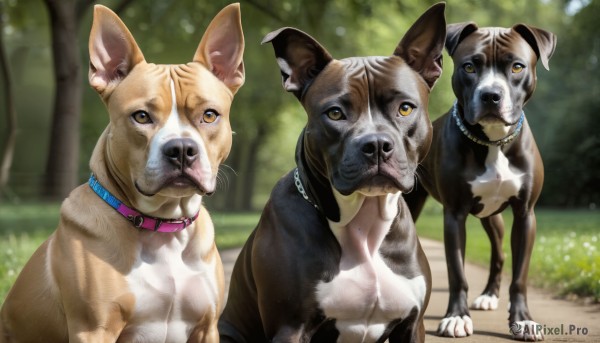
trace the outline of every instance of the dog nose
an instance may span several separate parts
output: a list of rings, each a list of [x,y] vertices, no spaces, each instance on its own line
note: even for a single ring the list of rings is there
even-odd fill
[[[495,106],[499,105],[502,99],[502,91],[498,89],[494,88],[488,88],[490,89],[486,89],[482,90],[481,95],[480,97],[483,104],[490,106]]]
[[[360,139],[359,144],[361,151],[363,155],[375,161],[380,160],[386,161],[392,155],[394,148],[394,144],[392,139],[388,135],[382,134],[371,134],[364,136]]]
[[[189,138],[182,138],[178,139],[173,139],[167,142],[163,147],[163,154],[168,161],[174,165],[178,167],[191,166],[198,156],[199,149],[197,143],[193,140]]]

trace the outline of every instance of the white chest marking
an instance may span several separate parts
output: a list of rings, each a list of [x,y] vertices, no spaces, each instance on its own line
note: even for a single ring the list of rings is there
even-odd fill
[[[132,269],[126,278],[131,291],[135,297],[135,309],[130,321],[121,334],[119,342],[142,342],[147,343],[186,342],[192,330],[204,313],[216,311],[216,302],[218,298],[218,287],[216,283],[214,265],[208,265],[199,258],[187,261],[183,253],[189,238],[189,232],[185,230],[175,235],[166,235],[158,233],[144,237],[138,248],[138,258]]]
[[[400,193],[369,197],[355,193],[345,197],[334,191],[341,211],[341,219],[339,223],[329,222],[330,226],[342,249],[340,264],[340,273],[329,282],[321,282],[316,287],[316,294],[319,305],[327,317],[336,318],[336,327],[340,333],[338,342],[374,342],[378,340],[392,320],[405,318],[413,308],[421,309],[426,291],[425,277],[421,276],[410,279],[394,273],[384,262],[378,251],[398,210],[398,201]]]
[[[514,196],[518,196],[518,193],[522,186],[524,173],[517,171],[511,167],[508,160],[500,149],[500,147],[493,146],[488,148],[489,149],[485,164],[486,169],[484,173],[480,175],[470,182],[472,194],[476,197],[480,197],[479,203],[483,204],[483,209],[474,216],[481,218],[487,217],[495,212],[507,201]]]

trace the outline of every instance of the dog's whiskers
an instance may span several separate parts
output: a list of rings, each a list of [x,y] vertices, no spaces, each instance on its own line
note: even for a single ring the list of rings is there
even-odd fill
[[[217,188],[222,189],[228,189],[230,184],[229,176],[229,172],[222,169],[221,167],[226,167],[236,176],[238,175],[237,174],[233,168],[227,165],[223,164],[219,167],[217,174]]]

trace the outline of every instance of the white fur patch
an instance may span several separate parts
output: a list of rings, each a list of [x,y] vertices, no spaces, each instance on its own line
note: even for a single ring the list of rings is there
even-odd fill
[[[464,337],[469,336],[473,334],[473,323],[470,317],[466,315],[462,316],[463,317],[457,316],[442,319],[438,327],[437,333],[439,336],[452,337]]]
[[[483,92],[491,88],[497,88],[501,89],[502,93],[501,101],[498,107],[499,113],[507,113],[511,112],[513,107],[512,102],[510,88],[507,82],[507,80],[498,76],[492,68],[491,70],[484,75],[475,90],[472,98],[474,102],[474,108],[476,113],[480,112],[480,106],[482,106],[481,100],[481,96]],[[503,137],[489,137],[490,139],[495,140],[502,138]]]
[[[542,331],[542,326],[536,322],[529,320],[521,321],[514,322],[510,324],[510,331],[512,336],[514,340],[529,341],[543,341],[544,337]]]
[[[398,201],[400,193],[369,197],[356,193],[349,196],[344,196],[333,190],[340,209],[341,217],[340,222],[328,222],[342,249],[340,264],[340,273],[330,282],[321,282],[316,287],[316,297],[320,307],[328,318],[336,318],[336,327],[340,333],[338,342],[374,342],[381,337],[390,321],[407,316],[413,308],[422,309],[426,290],[426,283],[423,275],[410,279],[396,274],[387,266],[378,252],[381,244],[389,230],[390,226],[398,211]]]
[[[502,152],[499,147],[491,146],[489,148],[485,163],[486,168],[485,172],[469,182],[474,197],[480,197],[480,203],[483,204],[483,209],[474,215],[480,218],[484,218],[491,215],[513,196],[518,196],[518,193],[522,186],[524,173],[512,169],[507,158]]]
[[[498,308],[498,304],[499,298],[495,295],[490,295],[492,296],[481,294],[483,295],[478,296],[473,302],[471,306],[471,309],[478,310],[495,310]]]
[[[207,277],[215,274],[215,266],[207,264],[200,259],[189,261],[184,261],[183,252],[190,238],[189,231],[185,230],[172,235],[151,234],[144,236],[138,247],[138,257],[132,269],[126,277],[130,290],[135,296],[135,308],[131,319],[120,337],[125,341],[132,342],[170,342],[174,343],[186,341],[197,322],[206,312],[216,312],[216,302],[219,296],[218,287],[215,277]]]

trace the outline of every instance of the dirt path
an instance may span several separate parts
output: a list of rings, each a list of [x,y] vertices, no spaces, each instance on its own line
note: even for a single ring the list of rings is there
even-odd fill
[[[537,322],[545,326],[546,331],[545,342],[600,342],[600,306],[583,306],[568,301],[553,299],[552,295],[541,290],[529,287],[528,296],[529,307],[534,318]],[[448,296],[447,274],[443,247],[442,243],[436,241],[420,239],[430,263],[433,279],[431,299],[425,317],[425,324],[427,333],[426,342],[438,342],[451,343],[452,339],[436,337],[435,333],[438,324],[445,313]],[[471,311],[475,332],[473,336],[456,340],[457,343],[486,342],[508,342],[512,340],[509,334],[507,318],[509,276],[505,274],[501,290],[499,308],[495,311]],[[469,300],[472,301],[484,287],[487,280],[487,270],[479,266],[466,263],[466,272],[470,289]],[[227,286],[239,249],[221,251],[221,256],[223,261]]]

